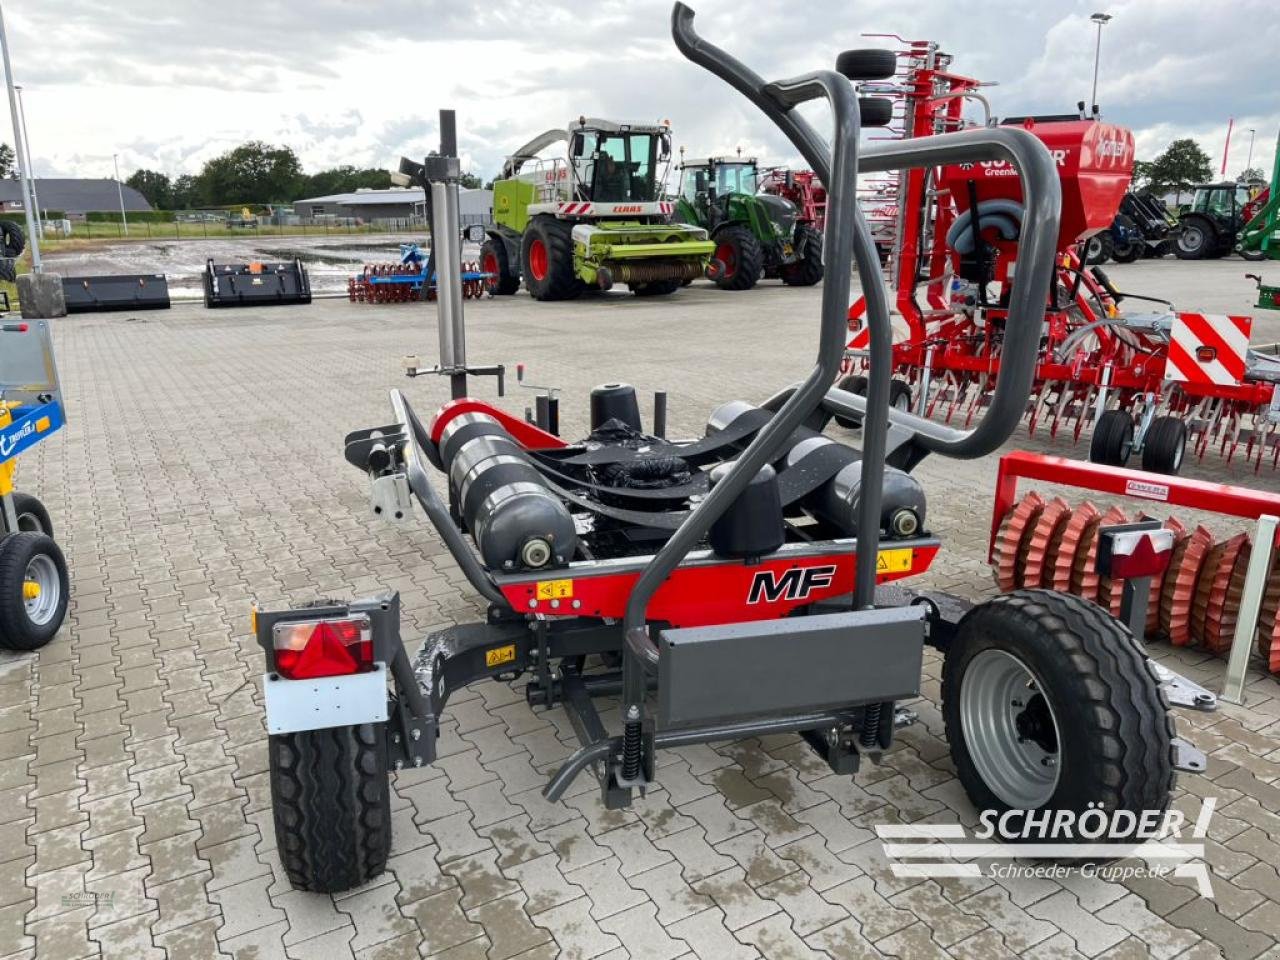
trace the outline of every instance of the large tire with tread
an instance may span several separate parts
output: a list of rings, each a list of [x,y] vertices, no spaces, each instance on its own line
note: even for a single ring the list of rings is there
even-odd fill
[[[783,266],[780,271],[780,276],[784,284],[794,286],[814,286],[823,279],[824,271],[822,256],[822,236],[815,227],[808,223],[802,223],[796,226],[793,241],[798,248],[803,243],[805,255],[795,263]]]
[[[26,247],[26,238],[22,228],[15,221],[0,219],[0,256],[9,259],[16,259],[22,255]]]
[[[572,224],[539,214],[530,221],[523,238],[521,257],[524,284],[534,298],[541,301],[550,301],[572,299],[581,295],[586,285],[575,275],[573,260]]]
[[[1144,439],[1142,454],[1142,464],[1145,471],[1177,476],[1183,462],[1188,436],[1186,423],[1181,418],[1170,416],[1162,416],[1153,420]]]
[[[1085,263],[1091,265],[1098,265],[1106,263],[1111,257],[1114,249],[1114,239],[1109,228],[1091,236],[1086,242]]]
[[[723,290],[748,290],[755,286],[763,272],[763,251],[758,240],[748,227],[739,224],[730,224],[717,232],[713,238],[717,246],[714,255],[723,265],[723,272],[715,282]]]
[[[520,277],[513,274],[503,241],[491,237],[482,244],[480,254],[480,268],[482,272],[495,274],[495,278],[487,282],[487,290],[490,295],[512,295],[518,291],[520,284]]]
[[[1118,263],[1132,263],[1144,256],[1147,246],[1135,222],[1125,214],[1118,214],[1115,219],[1115,223],[1121,227],[1121,232],[1129,238],[1126,243],[1115,243],[1113,238],[1112,259]]]
[[[998,597],[974,608],[964,617],[946,651],[942,677],[943,718],[958,777],[978,810],[1070,810],[1079,814],[1098,804],[1109,814],[1168,809],[1174,783],[1172,718],[1153,666],[1128,629],[1100,608],[1076,596],[1043,590],[1021,590]],[[1122,831],[1099,842],[1117,842],[1134,834]],[[1088,841],[1075,834],[1055,842]]]
[[[53,525],[49,513],[41,501],[35,497],[26,493],[14,492],[13,497],[13,502],[18,522],[18,531],[42,533],[49,537],[54,537]]]
[[[1183,218],[1174,243],[1174,251],[1178,259],[1189,260],[1198,260],[1211,257],[1213,249],[1217,244],[1215,231],[1205,218],[1197,216]]]
[[[391,844],[390,794],[384,724],[365,724],[269,736],[270,783],[279,854],[291,884],[298,889],[320,892],[337,892],[357,887],[384,871]]]
[[[55,637],[65,619],[70,594],[68,569],[61,550],[53,539],[46,534],[31,530],[0,536],[0,648],[27,652],[43,647]]]
[[[1132,450],[1134,435],[1134,425],[1132,416],[1125,410],[1106,410],[1095,424],[1091,440],[1089,459],[1092,463],[1121,467],[1127,465]]]

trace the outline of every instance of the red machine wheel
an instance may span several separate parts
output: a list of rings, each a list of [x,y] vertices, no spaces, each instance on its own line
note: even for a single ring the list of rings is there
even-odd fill
[[[491,276],[491,278],[483,283],[490,295],[510,295],[516,293],[519,288],[519,276],[513,274],[503,241],[496,238],[490,238],[481,246],[480,261],[480,271]]]
[[[533,278],[538,281],[545,280],[548,270],[548,258],[545,243],[539,238],[534,238],[531,243],[529,257],[530,272]]]
[[[717,245],[715,256],[724,266],[724,270],[715,282],[721,289],[738,291],[752,289],[763,273],[763,252],[757,239],[750,229],[739,224],[731,224],[721,229],[715,238]]]
[[[541,214],[531,221],[526,231],[522,246],[522,263],[525,285],[534,298],[541,301],[563,300],[577,297],[583,292],[584,285],[574,272],[572,224]]]

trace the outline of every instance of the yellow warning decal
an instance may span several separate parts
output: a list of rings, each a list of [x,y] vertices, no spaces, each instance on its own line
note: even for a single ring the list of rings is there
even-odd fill
[[[541,600],[555,600],[573,598],[573,580],[555,580],[537,582],[536,587],[536,599]]]
[[[48,416],[38,418],[35,425],[37,433],[42,433],[48,430],[51,425],[51,420]]]
[[[516,646],[513,644],[487,650],[485,654],[486,664],[486,668],[492,668],[507,663],[514,662],[516,658]]]
[[[910,572],[913,566],[913,548],[900,548],[880,551],[878,555],[877,572],[881,574],[904,572]]]

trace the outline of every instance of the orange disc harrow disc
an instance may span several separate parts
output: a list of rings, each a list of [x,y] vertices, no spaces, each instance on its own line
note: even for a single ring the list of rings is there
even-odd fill
[[[1072,512],[1069,504],[1060,497],[1056,497],[1044,506],[1026,543],[1026,553],[1022,564],[1020,577],[1022,586],[1028,588],[1037,588],[1050,585],[1052,566],[1051,547],[1054,554],[1061,543],[1062,532],[1069,520]]]
[[[1173,645],[1182,646],[1191,643],[1190,621],[1197,584],[1202,566],[1213,543],[1212,535],[1204,528],[1200,526],[1186,539],[1183,551],[1175,552],[1163,581],[1160,597],[1160,628]]]
[[[1149,603],[1146,627],[1146,633],[1149,637],[1154,635],[1160,631],[1160,595],[1161,583],[1155,583]],[[1185,550],[1184,544],[1189,535],[1182,523],[1176,517],[1168,517],[1164,524],[1165,528],[1172,531],[1174,535],[1174,549],[1170,564],[1172,568],[1180,553],[1180,549]],[[1144,514],[1140,519],[1148,519]]]
[[[1230,647],[1239,615],[1245,576],[1251,551],[1249,537],[1242,532],[1226,542],[1213,587],[1208,597],[1201,643],[1214,654],[1225,653]]]
[[[1046,503],[1036,492],[1029,492],[1004,519],[997,534],[994,553],[994,561],[996,581],[1001,591],[1006,592],[1018,589],[1020,582],[1018,563],[1023,541],[1038,518]]]
[[[1050,580],[1049,571],[1045,576],[1046,583],[1057,592],[1071,592],[1071,581],[1077,553],[1087,530],[1092,524],[1095,528],[1100,518],[1099,510],[1090,502],[1086,501],[1073,511],[1063,530],[1060,543],[1056,551]]]
[[[1277,564],[1270,574],[1264,594],[1259,616],[1259,629],[1257,639],[1259,652],[1271,673],[1280,673],[1280,564]]]
[[[1071,592],[1092,602],[1099,602],[1099,590],[1101,579],[1096,568],[1096,562],[1099,543],[1098,531],[1100,527],[1125,523],[1126,515],[1117,507],[1111,506],[1106,513],[1088,524],[1077,550],[1071,573]]]

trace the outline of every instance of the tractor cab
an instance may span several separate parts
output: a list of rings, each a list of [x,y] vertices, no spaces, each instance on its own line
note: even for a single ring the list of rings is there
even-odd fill
[[[680,201],[696,210],[699,221],[707,221],[712,228],[738,215],[735,208],[743,202],[740,198],[751,198],[758,203],[780,238],[791,237],[799,213],[796,205],[784,197],[759,193],[759,178],[757,162],[754,158],[730,158],[713,158],[685,161],[681,165]]]
[[[1175,252],[1180,259],[1199,259],[1220,257],[1230,252],[1236,240],[1236,235],[1246,222],[1245,209],[1253,198],[1248,184],[1233,182],[1196,185],[1191,203],[1181,213]]]

